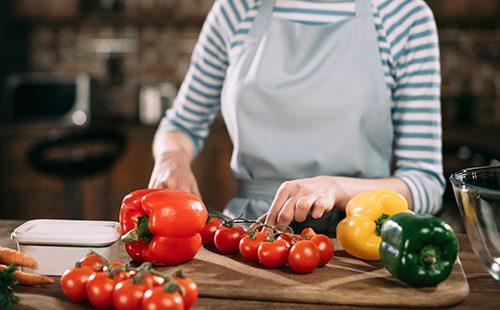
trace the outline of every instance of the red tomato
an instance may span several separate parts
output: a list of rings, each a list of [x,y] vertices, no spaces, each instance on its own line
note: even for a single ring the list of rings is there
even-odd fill
[[[300,235],[294,235],[292,238],[290,235],[282,234],[276,239],[281,240],[285,240],[289,245],[289,247],[293,246],[294,243],[302,239]]]
[[[215,234],[214,241],[216,248],[223,254],[234,254],[238,253],[239,249],[239,243],[241,239],[245,234],[245,230],[239,226],[235,226],[229,227],[222,225],[217,230]]]
[[[323,266],[325,265],[333,258],[334,254],[334,247],[332,242],[330,238],[325,235],[321,234],[319,234],[312,237],[311,241],[315,243],[318,248],[320,255],[320,259],[319,266]]]
[[[276,241],[268,242],[264,241],[258,248],[258,257],[261,263],[267,268],[277,268],[286,265],[288,256],[290,250],[289,245],[285,240],[274,240]]]
[[[195,304],[198,298],[199,290],[197,285],[194,281],[193,279],[186,277],[175,277],[175,279],[182,287],[184,291],[182,295],[183,300],[185,308],[185,309],[189,309],[191,306]]]
[[[149,216],[149,229],[153,235],[177,238],[187,238],[198,234],[205,224],[207,219],[208,213],[201,199],[198,197],[189,193],[175,190],[164,189],[145,195],[141,201],[142,207]]]
[[[90,302],[95,308],[100,309],[109,309],[113,308],[113,291],[116,284],[121,280],[122,280],[120,276],[118,276],[113,279],[109,277],[107,272],[98,272],[90,276],[87,282],[86,286],[86,290],[87,296]]]
[[[311,238],[316,235],[315,231],[311,228],[306,228],[302,230],[301,235],[305,237]]]
[[[149,289],[155,286],[161,285],[163,282],[163,278],[155,277],[149,274],[145,274],[139,283],[134,282],[135,279],[129,279],[121,281],[115,285],[113,293],[113,302],[115,309],[120,310],[134,310],[141,309],[141,304],[144,293]]]
[[[112,268],[114,268],[124,266],[124,263],[123,263],[119,261],[113,261],[109,263],[108,266],[104,266],[102,270],[103,271],[108,271]]]
[[[66,270],[63,274],[60,280],[61,289],[63,293],[73,301],[83,301],[87,300],[86,289],[86,284],[89,278],[94,272],[94,270],[88,266],[83,266],[81,267],[77,267],[70,269]]]
[[[192,259],[196,254],[201,246],[201,237],[199,233],[193,236],[186,238],[177,238],[154,236],[152,239],[146,256],[148,260],[154,263],[161,262],[161,265],[176,265]]]
[[[239,247],[240,254],[248,261],[253,262],[258,262],[258,248],[260,244],[261,244],[263,240],[267,239],[267,234],[263,232],[257,231],[252,238],[248,235],[246,235],[240,240]]]
[[[318,265],[320,261],[320,253],[315,243],[310,240],[301,240],[296,243],[291,249],[288,258],[288,263],[290,267],[294,272],[303,274],[307,273],[311,273]]]
[[[200,232],[201,238],[202,236],[202,242],[205,247],[212,246],[214,245],[214,237],[217,230],[222,223],[220,219],[213,217],[205,224]]]
[[[79,261],[80,262],[82,266],[87,266],[91,267],[94,271],[98,272],[103,270],[103,266],[104,267],[106,262],[105,261],[102,257],[94,253],[93,253],[86,256]]]
[[[184,303],[181,295],[177,292],[165,292],[163,286],[159,286],[147,290],[144,294],[142,301],[142,310],[184,310]]]

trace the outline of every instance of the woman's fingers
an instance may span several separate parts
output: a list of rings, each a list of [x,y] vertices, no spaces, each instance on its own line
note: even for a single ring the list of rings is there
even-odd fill
[[[279,188],[268,212],[265,223],[268,225],[272,225],[276,224],[278,217],[279,213],[281,210],[284,204],[288,199],[292,195],[294,195],[297,189],[296,185],[292,182],[284,182]]]
[[[279,229],[285,231],[288,226],[292,221],[294,219],[295,207],[297,200],[297,198],[293,197],[287,200],[281,209],[278,215],[277,221],[276,223]]]
[[[299,222],[303,222],[307,217],[308,214],[311,209],[317,198],[317,197],[312,195],[308,195],[306,196],[300,197],[297,201],[295,207],[295,221]]]
[[[318,199],[317,199],[314,204],[311,211],[311,216],[315,219],[322,217],[324,213],[329,211],[333,208],[334,204],[334,203],[331,198],[322,197]]]

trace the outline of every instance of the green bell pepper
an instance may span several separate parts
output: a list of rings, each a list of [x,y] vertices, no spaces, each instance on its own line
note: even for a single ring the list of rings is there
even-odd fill
[[[450,226],[442,220],[430,215],[422,214],[399,213],[392,216],[383,224],[381,232],[381,244],[379,250],[382,263],[391,274],[407,284],[414,287],[434,286],[443,281],[450,275],[458,252],[458,242],[455,234]]]

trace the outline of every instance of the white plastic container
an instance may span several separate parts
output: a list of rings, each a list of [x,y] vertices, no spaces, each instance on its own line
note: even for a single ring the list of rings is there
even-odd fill
[[[24,271],[45,275],[61,275],[67,269],[73,267],[76,262],[86,255],[92,250],[111,261],[117,258],[117,241],[120,237],[119,226],[118,222],[106,221],[61,220],[60,220],[31,220],[16,228],[10,237],[17,242],[18,250],[26,254],[34,259],[38,262],[38,268],[34,270],[27,268],[23,268]]]

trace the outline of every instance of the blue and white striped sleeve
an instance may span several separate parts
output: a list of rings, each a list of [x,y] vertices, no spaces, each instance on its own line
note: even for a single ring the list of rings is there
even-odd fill
[[[425,213],[436,214],[441,208],[445,182],[443,175],[442,160],[440,89],[441,82],[438,38],[436,26],[432,11],[422,0],[412,1],[391,1],[392,14],[385,18],[395,20],[387,30],[387,34],[394,56],[396,85],[393,94],[395,105],[393,111],[393,120],[395,140],[394,151],[396,166],[395,176],[403,180],[408,186],[413,198],[413,208],[416,213]]]
[[[172,108],[168,110],[165,116],[160,123],[157,132],[168,131],[180,131],[188,135],[192,140],[195,147],[195,155],[201,149],[204,139],[209,135],[209,128],[215,118],[220,107],[220,96],[228,64],[227,39],[220,21],[221,9],[220,1],[216,1],[208,15],[201,32],[191,58],[191,63]]]

